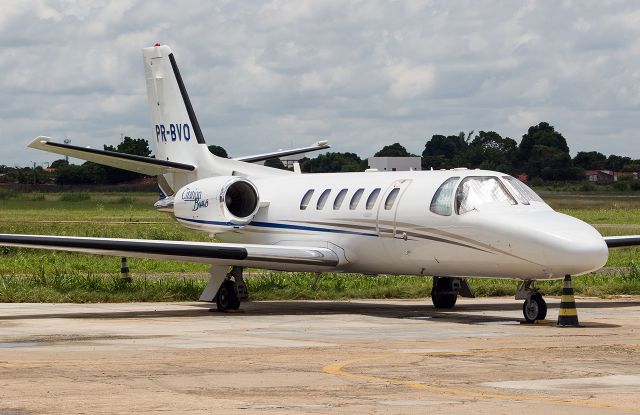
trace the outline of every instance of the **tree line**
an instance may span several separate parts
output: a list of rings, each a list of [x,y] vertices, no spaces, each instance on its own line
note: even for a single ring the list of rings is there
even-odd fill
[[[494,131],[462,132],[452,135],[435,134],[427,141],[421,154],[423,170],[446,169],[458,167],[476,168],[499,171],[514,175],[526,173],[530,179],[553,181],[584,180],[586,170],[610,170],[628,172],[640,172],[640,161],[625,156],[611,155],[607,156],[597,151],[580,151],[572,159],[566,138],[546,121],[536,125],[529,127],[519,143]],[[41,167],[23,168],[0,166],[0,173],[6,182],[32,183],[39,184],[53,181],[57,184],[114,184],[128,182],[145,176],[139,174],[89,162],[78,165],[69,164],[64,158],[53,162],[48,171]],[[328,152],[312,158],[304,158],[300,160],[301,171],[313,173],[364,171],[367,167],[367,159],[350,152]],[[146,139],[125,137],[117,146],[104,145],[105,150],[145,156],[152,156]],[[384,146],[374,157],[402,157],[415,156],[399,143]],[[210,145],[209,152],[228,159],[228,154],[222,146]],[[265,161],[266,166],[285,169],[285,165],[277,158]]]
[[[12,183],[43,184],[53,182],[60,185],[71,185],[75,184],[92,185],[107,185],[124,183],[145,177],[141,174],[111,167],[91,162],[85,162],[80,165],[71,164],[65,159],[59,159],[52,162],[47,170],[41,166],[20,168],[18,167],[0,166],[0,176],[3,182]],[[104,145],[105,150],[150,157],[151,153],[147,140],[141,138],[135,139],[127,136],[116,146]]]
[[[421,155],[423,169],[448,169],[458,167],[476,168],[499,171],[515,175],[526,173],[529,178],[537,178],[546,181],[584,180],[586,170],[609,170],[629,172],[640,172],[640,160],[634,160],[629,157],[614,155],[606,156],[600,152],[592,151],[588,152],[582,151],[572,158],[567,142],[563,135],[547,122],[542,122],[534,126],[529,127],[519,144],[511,138],[502,136],[495,131],[463,132],[452,135],[435,134],[426,143]],[[302,171],[315,172],[361,171],[367,167],[367,159],[360,159],[355,153],[326,153],[315,158],[301,160]],[[377,157],[398,157],[417,156],[407,151],[401,144],[395,143],[385,147],[373,155]]]

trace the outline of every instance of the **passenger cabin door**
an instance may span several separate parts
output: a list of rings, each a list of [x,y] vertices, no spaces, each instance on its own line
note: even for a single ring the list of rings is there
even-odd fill
[[[405,192],[412,180],[407,179],[402,179],[394,182],[386,189],[378,205],[376,225],[378,235],[381,237],[390,237],[388,238],[400,237],[396,231],[396,216],[398,207]]]

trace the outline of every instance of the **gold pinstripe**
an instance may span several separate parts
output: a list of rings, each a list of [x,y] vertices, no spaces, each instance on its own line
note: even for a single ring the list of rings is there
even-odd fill
[[[414,224],[403,222],[397,222],[396,225],[403,228],[397,228],[397,233],[404,233],[415,238],[430,240],[461,246],[493,254],[498,253],[502,254],[527,262],[537,265],[541,265],[522,257],[518,256],[485,243],[463,236],[433,228],[424,227]],[[386,228],[382,229],[376,227],[377,221],[374,219],[356,219],[338,218],[338,220],[356,222],[362,223],[364,225],[358,225],[350,223],[311,221],[289,221],[295,223],[305,223],[319,225],[339,227],[375,231],[379,229],[390,233],[391,229]],[[419,233],[421,231],[436,234],[442,237],[436,237]],[[379,221],[380,224],[389,225],[393,225],[394,221]],[[473,244],[478,246],[472,246],[468,244]]]

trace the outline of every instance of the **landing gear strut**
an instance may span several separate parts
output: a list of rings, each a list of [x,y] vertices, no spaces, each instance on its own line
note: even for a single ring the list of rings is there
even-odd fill
[[[520,283],[516,292],[515,299],[524,299],[525,301],[523,305],[523,314],[526,322],[533,323],[538,320],[545,320],[547,313],[547,306],[545,301],[542,296],[538,291],[536,287],[535,280],[527,280]]]
[[[461,278],[447,277],[434,277],[432,291],[431,293],[432,301],[436,309],[450,309],[454,307],[456,303],[458,295],[459,294],[464,297],[474,297],[465,279]]]

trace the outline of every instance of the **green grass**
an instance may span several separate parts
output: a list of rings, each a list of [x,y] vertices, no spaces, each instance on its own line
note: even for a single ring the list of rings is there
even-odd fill
[[[55,302],[181,301],[196,300],[206,283],[205,276],[209,266],[202,264],[130,258],[129,263],[134,278],[131,284],[123,284],[119,278],[120,258],[62,252],[0,247],[0,302],[48,301]],[[20,233],[204,241],[210,240],[206,234],[187,229],[179,225],[167,214],[155,211],[152,206],[157,199],[156,193],[19,193],[0,190],[0,233]],[[326,274],[317,280],[314,274],[265,272],[247,278],[252,300],[386,298],[423,298],[430,296],[431,278],[412,276],[376,276]],[[556,209],[591,223],[604,235],[640,234],[640,196],[632,193],[618,194],[611,192],[567,193],[551,192],[542,196]],[[591,275],[574,278],[574,287],[578,295],[603,296],[625,294],[640,294],[640,272],[635,264],[640,260],[640,248],[611,249],[608,266],[622,269],[618,275]],[[469,283],[477,296],[513,295],[516,288],[515,280],[473,279]],[[562,286],[561,281],[539,282],[543,294],[560,295]]]
[[[416,276],[365,276],[357,274],[325,274],[317,281],[315,276],[304,273],[266,273],[259,276],[247,278],[247,283],[253,300],[305,299],[316,300],[323,299],[338,300],[364,298],[374,299],[391,298],[423,298],[431,296],[432,278]],[[628,271],[618,275],[591,275],[575,278],[574,288],[577,295],[602,296],[622,294],[640,294],[640,271],[634,264]],[[470,279],[469,285],[476,296],[514,296],[517,285],[514,281],[501,279]],[[562,295],[563,281],[538,281],[538,286],[543,294],[554,295]]]
[[[197,299],[205,284],[203,280],[182,279],[175,277],[153,280],[138,278],[126,283],[117,276],[108,277],[91,275],[41,274],[27,278],[6,276],[0,278],[0,302],[71,302],[76,303],[109,302],[154,301],[189,301]]]
[[[87,201],[91,200],[91,195],[90,197],[89,193],[83,192],[67,192],[69,193],[64,193],[61,195],[59,200],[63,202],[80,202]]]
[[[155,211],[152,206],[157,199],[156,193],[71,193],[16,193],[4,198],[0,197],[0,233],[43,234],[98,237],[207,241],[211,240],[206,234],[190,230],[178,224],[168,214]],[[30,275],[44,271],[45,275],[53,273],[90,272],[96,274],[104,274],[119,269],[119,258],[74,253],[0,247],[0,275]],[[136,273],[182,273],[207,272],[208,266],[201,264],[145,259],[136,260]]]
[[[80,303],[148,301],[196,301],[207,283],[205,278],[182,278],[174,276],[157,279],[136,277],[130,282],[123,282],[116,273],[110,276],[74,273],[37,274],[29,277],[0,276],[0,302],[65,302]],[[430,277],[406,276],[366,276],[354,274],[325,274],[319,279],[308,273],[266,273],[246,277],[251,300],[331,300],[405,298],[426,298],[430,296],[432,281]],[[574,279],[574,290],[577,295],[602,297],[623,294],[640,295],[640,272],[634,264],[629,271],[618,275],[590,275]],[[487,296],[514,295],[516,287],[515,281],[491,279],[473,279],[468,282],[477,297]],[[562,291],[562,281],[541,281],[537,284],[542,294],[560,296]]]

